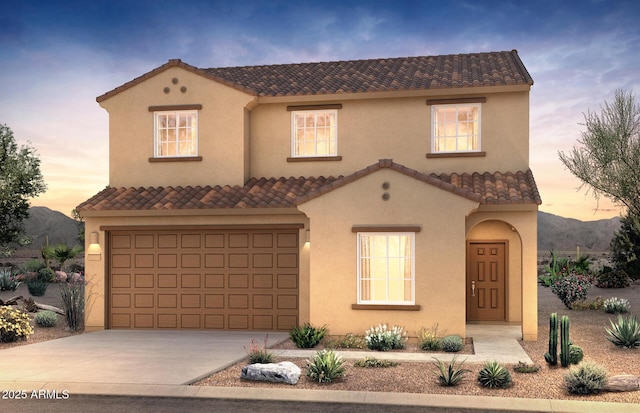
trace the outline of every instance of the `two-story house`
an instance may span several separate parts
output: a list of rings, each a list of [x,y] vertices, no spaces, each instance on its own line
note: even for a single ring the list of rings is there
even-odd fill
[[[306,321],[318,326],[326,324],[333,335],[360,334],[377,323],[400,324],[410,333],[437,323],[442,330],[464,336],[467,322],[520,323],[524,340],[537,340],[537,208],[541,202],[529,165],[529,92],[533,82],[515,50],[489,53],[202,69],[175,59],[97,98],[110,115],[109,186],[77,208],[86,221],[86,273],[88,279],[86,325],[88,331],[107,328],[287,330]]]

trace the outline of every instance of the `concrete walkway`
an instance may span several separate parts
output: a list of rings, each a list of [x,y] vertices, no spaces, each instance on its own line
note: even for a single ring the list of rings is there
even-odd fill
[[[158,331],[106,330],[1,350],[0,381],[9,382],[59,382],[133,384],[186,385],[221,370],[245,357],[252,340],[261,345],[267,333],[270,344],[286,339],[289,333],[181,331]]]

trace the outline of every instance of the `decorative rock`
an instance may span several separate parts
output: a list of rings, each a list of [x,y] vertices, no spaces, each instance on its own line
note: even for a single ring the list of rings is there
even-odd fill
[[[282,382],[294,385],[298,382],[301,372],[300,368],[292,362],[284,361],[286,362],[262,364],[258,363],[248,365],[242,368],[241,379],[260,381],[278,382]]]
[[[626,391],[635,391],[640,390],[640,377],[633,375],[620,375],[616,376],[608,377],[607,384],[604,388],[604,390],[613,392],[615,391],[619,392]]]

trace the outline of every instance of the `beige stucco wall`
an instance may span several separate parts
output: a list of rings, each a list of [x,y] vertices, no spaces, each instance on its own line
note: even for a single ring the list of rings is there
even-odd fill
[[[487,152],[485,157],[465,157],[425,158],[430,149],[430,138],[431,106],[426,105],[426,96],[397,98],[348,100],[336,100],[322,103],[342,103],[342,109],[338,109],[338,155],[342,156],[342,161],[306,162],[286,162],[291,155],[291,112],[287,110],[287,103],[259,104],[251,113],[251,164],[253,176],[311,176],[348,174],[371,164],[382,158],[391,158],[396,162],[423,172],[437,172],[514,171],[527,169],[529,160],[529,91],[503,93],[483,94],[488,100],[482,105],[481,126],[481,150]],[[446,97],[435,95],[427,97],[435,99]]]
[[[244,184],[248,170],[245,157],[247,116],[244,109],[255,97],[180,68],[172,67],[102,102],[101,106],[109,112],[110,147],[109,154],[109,185],[116,187],[143,186],[167,186]],[[201,104],[203,109],[198,112],[199,154],[202,158],[202,162],[148,162],[154,155],[154,114],[148,110],[150,106]],[[170,89],[169,93],[163,92],[166,87]],[[184,85],[186,92],[180,90]],[[177,84],[172,83],[177,78]]]
[[[471,215],[467,218],[467,240],[485,241],[490,240],[507,240],[509,249],[508,264],[508,287],[507,322],[521,323],[523,339],[537,341],[538,325],[537,300],[537,212],[534,206],[531,211],[509,212],[500,211],[492,212],[478,212]]]
[[[332,335],[363,334],[366,329],[379,323],[403,325],[411,336],[422,327],[430,327],[435,323],[452,334],[465,335],[465,216],[478,204],[389,169],[383,169],[299,206],[309,218],[311,231],[310,250],[311,293],[310,320],[316,325],[327,324]],[[415,303],[421,307],[419,311],[352,310],[351,304],[357,304],[357,260],[356,233],[352,232],[353,225],[418,225],[423,229],[415,234],[415,264],[416,284]],[[389,182],[390,200],[382,200],[384,182]]]
[[[247,214],[237,215],[178,215],[161,217],[157,216],[139,216],[85,217],[85,233],[87,234],[85,246],[85,272],[88,283],[85,295],[86,300],[85,323],[87,332],[105,329],[105,304],[106,286],[105,282],[106,270],[106,234],[102,227],[114,227],[127,226],[129,230],[136,227],[174,226],[178,230],[186,226],[227,225],[243,225],[247,226],[265,224],[302,224],[299,235],[299,272],[299,319],[301,323],[309,321],[309,298],[310,294],[308,244],[305,248],[305,233],[309,226],[309,220],[302,214],[293,211],[289,213],[254,215]],[[101,251],[101,255],[91,254],[91,250],[95,251],[95,247],[91,247],[91,236],[94,232],[98,234],[99,247]]]

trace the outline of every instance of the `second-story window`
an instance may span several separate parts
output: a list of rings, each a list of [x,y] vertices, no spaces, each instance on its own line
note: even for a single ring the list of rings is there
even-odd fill
[[[306,157],[337,156],[337,110],[312,110],[296,111],[292,112],[292,140],[291,157]]]
[[[180,110],[176,111],[162,111],[154,112],[155,134],[155,156],[159,158],[162,157],[186,157],[198,155],[198,140],[197,111],[193,110]]]
[[[449,104],[447,105],[436,105],[432,106],[432,153],[475,152],[480,151],[480,116],[481,108],[480,104]]]

